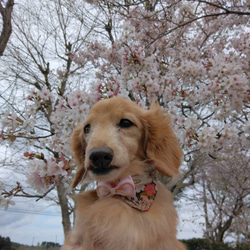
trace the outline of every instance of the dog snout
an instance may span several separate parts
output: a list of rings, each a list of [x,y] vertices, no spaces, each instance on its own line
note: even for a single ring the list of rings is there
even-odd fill
[[[100,168],[107,168],[110,164],[113,158],[114,153],[113,152],[112,148],[108,147],[102,147],[100,148],[94,148],[90,150],[89,155],[89,159],[90,161],[95,167]]]

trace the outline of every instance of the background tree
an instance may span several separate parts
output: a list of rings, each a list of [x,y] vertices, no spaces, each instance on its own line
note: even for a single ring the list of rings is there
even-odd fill
[[[250,110],[249,69],[250,58],[249,49],[249,19],[250,11],[247,1],[166,1],[86,1],[55,1],[28,2],[20,6],[14,16],[15,30],[11,44],[2,66],[2,83],[8,83],[7,87],[3,87],[1,113],[2,127],[1,137],[4,144],[9,143],[14,150],[24,152],[29,168],[28,183],[41,194],[39,197],[47,196],[49,191],[57,188],[60,204],[68,204],[62,194],[67,187],[74,165],[71,160],[71,152],[69,146],[69,137],[76,124],[83,120],[90,106],[99,99],[119,95],[127,97],[146,108],[153,99],[158,100],[163,109],[172,115],[172,124],[178,136],[185,154],[180,178],[167,183],[175,195],[197,182],[201,189],[213,180],[210,174],[204,175],[207,179],[200,183],[199,165],[196,160],[197,152],[210,158],[214,162],[208,166],[215,166],[220,159],[219,152],[240,152],[245,157],[249,156],[250,140],[250,129],[249,114]],[[8,196],[25,193],[20,187],[12,192],[3,192]],[[65,232],[69,227],[69,219],[67,212],[64,218]],[[216,188],[218,201],[222,196]],[[65,206],[62,211],[69,211],[69,207]]]
[[[197,190],[194,199],[198,199],[203,205],[205,224],[205,237],[214,242],[222,242],[226,235],[230,235],[230,231],[234,234],[243,235],[247,236],[249,230],[248,227],[248,219],[245,218],[249,212],[250,191],[249,186],[250,186],[248,174],[250,165],[250,160],[246,153],[231,151],[230,152],[218,153],[216,161],[204,155],[197,156],[199,159],[197,165],[199,169],[196,176],[198,180],[196,184]]]

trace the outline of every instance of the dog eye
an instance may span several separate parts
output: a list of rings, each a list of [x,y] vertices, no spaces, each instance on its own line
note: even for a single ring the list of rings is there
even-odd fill
[[[118,127],[123,128],[128,128],[132,126],[135,126],[135,124],[129,120],[127,119],[121,119],[118,125]]]
[[[90,124],[87,124],[84,128],[84,133],[87,134],[89,133],[91,128]]]

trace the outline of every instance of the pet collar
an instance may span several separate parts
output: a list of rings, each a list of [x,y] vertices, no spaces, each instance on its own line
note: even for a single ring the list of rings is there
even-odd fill
[[[134,208],[141,211],[148,211],[153,203],[157,193],[157,171],[152,168],[148,171],[147,171],[145,176],[137,175],[132,176],[128,176],[120,181],[116,184],[112,182],[99,182],[97,188],[97,194],[99,198],[105,198],[113,196],[115,198],[122,199],[125,203]]]

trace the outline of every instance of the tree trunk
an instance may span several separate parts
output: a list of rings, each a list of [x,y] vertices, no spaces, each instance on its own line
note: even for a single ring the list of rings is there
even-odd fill
[[[233,216],[230,216],[228,220],[225,222],[223,226],[221,226],[217,227],[217,231],[218,231],[215,236],[215,240],[213,241],[218,242],[223,242],[223,240],[225,233],[230,227],[232,223],[233,219]]]
[[[0,2],[0,12],[2,16],[3,26],[2,31],[0,37],[0,56],[2,56],[4,51],[6,47],[10,36],[12,32],[11,17],[12,12],[14,3],[14,0],[8,0],[7,4],[6,2],[6,7],[4,8]]]
[[[57,192],[61,209],[62,217],[62,221],[64,233],[64,235],[65,237],[68,231],[69,233],[70,228],[71,228],[69,207],[68,205],[68,201],[66,195],[66,188],[65,188],[63,183],[59,183],[57,186]]]

